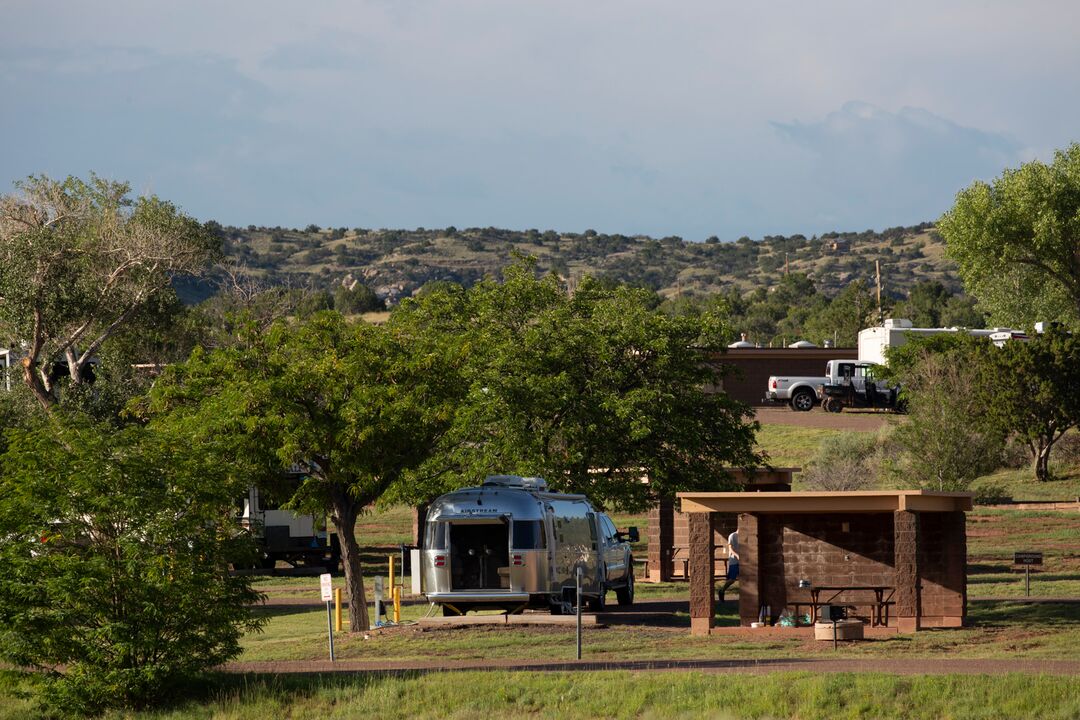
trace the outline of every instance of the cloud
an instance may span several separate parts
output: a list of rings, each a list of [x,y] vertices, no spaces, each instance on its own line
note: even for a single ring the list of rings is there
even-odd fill
[[[894,113],[864,102],[849,102],[819,121],[770,123],[783,140],[803,152],[802,171],[808,175],[807,197],[814,199],[819,217],[847,218],[850,224],[873,226],[934,218],[949,206],[956,192],[976,179],[987,179],[1024,160],[1024,145],[1012,136],[959,125],[924,108],[905,107]]]

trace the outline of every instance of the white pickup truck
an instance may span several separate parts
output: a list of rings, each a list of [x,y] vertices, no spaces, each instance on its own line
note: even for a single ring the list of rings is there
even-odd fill
[[[824,385],[838,385],[844,377],[849,378],[857,391],[864,385],[867,373],[872,364],[853,360],[839,359],[827,361],[825,375],[821,376],[772,376],[768,379],[766,395],[766,401],[789,404],[795,411],[809,411],[823,399],[820,395],[820,388]]]

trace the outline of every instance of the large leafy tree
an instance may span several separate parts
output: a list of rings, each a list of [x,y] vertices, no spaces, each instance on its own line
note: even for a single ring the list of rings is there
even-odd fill
[[[1053,446],[1066,432],[1080,424],[1080,337],[1053,326],[1046,332],[1027,342],[1009,342],[996,353],[991,354],[991,371],[982,379],[984,388],[989,389],[992,397],[986,405],[987,411],[1004,427],[1015,433],[1027,446],[1032,456],[1034,473],[1039,481],[1051,480],[1049,461]]]
[[[1058,151],[1050,165],[1035,160],[1005,172],[991,183],[976,182],[959,193],[953,207],[938,221],[938,228],[946,241],[948,254],[957,261],[968,292],[976,296],[997,323],[1026,328],[1038,321],[1080,322],[1080,144],[1074,143],[1066,150]]]
[[[754,425],[750,411],[721,392],[707,391],[718,380],[718,370],[707,363],[731,336],[715,311],[674,317],[652,309],[655,298],[649,291],[583,280],[571,298],[552,275],[536,278],[529,262],[509,268],[502,283],[487,281],[467,290],[443,286],[400,308],[390,323],[414,335],[437,334],[469,354],[466,369],[467,394],[439,453],[411,478],[421,485],[409,487],[410,497],[431,496],[456,485],[475,482],[486,474],[510,472],[544,476],[555,489],[584,492],[601,505],[642,508],[658,496],[691,489],[714,488],[726,478],[725,467],[758,465],[762,459],[753,452]]]
[[[23,378],[39,403],[49,409],[57,402],[57,364],[65,364],[71,385],[79,385],[88,377],[87,366],[104,343],[161,296],[172,292],[171,281],[176,274],[198,274],[218,252],[220,240],[170,203],[152,196],[131,199],[129,185],[92,176],[88,182],[72,177],[60,182],[40,175],[17,184],[17,192],[0,197],[0,342],[23,348]]]
[[[65,711],[94,711],[111,706],[132,707],[152,703],[178,681],[239,655],[241,634],[259,627],[249,608],[258,597],[247,577],[231,576],[228,564],[252,555],[249,545],[236,532],[231,512],[242,482],[208,445],[190,446],[178,453],[176,440],[137,426],[103,429],[84,418],[70,418],[63,412],[43,423],[7,432],[10,444],[0,459],[0,654],[7,663],[39,669],[49,681],[50,694]]]
[[[306,479],[292,491],[291,506],[304,511],[328,513],[339,536],[350,608],[350,630],[361,631],[369,628],[356,526],[359,513],[393,489],[407,471],[423,462],[452,422],[455,399],[463,386],[457,381],[453,355],[437,352],[422,338],[406,338],[389,327],[347,323],[337,312],[322,312],[299,324],[280,322],[234,346],[207,352],[197,350],[186,363],[168,369],[139,409],[156,425],[186,434],[192,443],[228,438],[229,460],[261,466],[268,475],[294,463],[306,469]]]

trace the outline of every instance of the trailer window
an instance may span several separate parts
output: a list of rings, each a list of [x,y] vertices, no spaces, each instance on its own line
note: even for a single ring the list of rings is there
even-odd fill
[[[513,536],[512,547],[516,549],[541,549],[546,547],[546,538],[542,521],[536,520],[529,521],[513,521]]]
[[[426,527],[426,534],[425,545],[427,549],[438,550],[445,550],[447,546],[446,542],[447,532],[447,523],[443,522],[429,522]]]

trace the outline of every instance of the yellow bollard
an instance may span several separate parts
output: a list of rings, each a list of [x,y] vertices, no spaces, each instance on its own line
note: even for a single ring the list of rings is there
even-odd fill
[[[391,589],[395,587],[394,572],[394,566],[395,564],[394,559],[394,555],[388,555],[389,564],[388,579],[389,581],[387,587]]]
[[[341,588],[334,588],[335,612],[335,632],[342,632],[343,627],[342,618],[342,592]]]
[[[393,601],[394,603],[393,620],[395,624],[399,624],[401,619],[401,586],[393,586]]]

